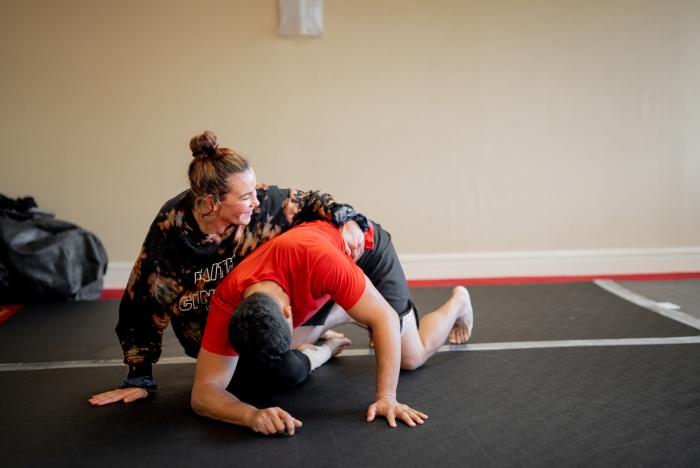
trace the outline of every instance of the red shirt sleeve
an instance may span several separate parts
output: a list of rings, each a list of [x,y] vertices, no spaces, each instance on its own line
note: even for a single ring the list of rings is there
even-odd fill
[[[365,245],[364,249],[367,250],[372,250],[374,247],[374,227],[373,223],[370,222],[368,230],[364,233],[364,237]]]
[[[227,294],[223,293],[227,286],[223,283],[217,289],[210,302],[210,307],[202,343],[202,347],[208,351],[217,354],[227,356],[238,356],[237,352],[231,346],[228,339],[228,328],[231,315],[236,306],[222,299]]]
[[[362,270],[354,263],[352,259],[339,250],[333,249],[328,249],[319,257],[313,272],[313,278],[310,285],[314,294],[318,297],[327,294],[337,303],[346,310],[352,308],[359,300],[365,290],[365,276]]]

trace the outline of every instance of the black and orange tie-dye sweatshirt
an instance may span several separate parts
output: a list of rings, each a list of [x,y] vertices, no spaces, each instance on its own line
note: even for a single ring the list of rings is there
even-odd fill
[[[200,230],[192,212],[194,197],[188,189],[164,204],[152,224],[134,266],[119,308],[119,319],[116,329],[124,354],[124,361],[129,367],[129,375],[125,385],[153,388],[152,365],[158,361],[161,353],[163,331],[171,324],[187,355],[196,357],[200,346],[208,312],[210,297],[225,275],[260,244],[302,222],[314,219],[327,219],[340,227],[353,218],[365,232],[368,227],[367,219],[348,205],[335,202],[330,194],[317,191],[302,191],[258,184],[257,193],[260,204],[256,209],[248,226],[242,226],[220,243],[214,243]]]

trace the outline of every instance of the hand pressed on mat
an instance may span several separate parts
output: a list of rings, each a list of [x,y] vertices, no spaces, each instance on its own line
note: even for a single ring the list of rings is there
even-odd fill
[[[272,407],[270,408],[258,409],[253,412],[246,425],[254,431],[266,435],[285,433],[290,436],[294,435],[295,430],[302,426],[301,422],[279,407]]]
[[[117,402],[122,401],[125,403],[130,403],[134,401],[148,397],[148,390],[138,387],[129,387],[125,388],[121,388],[101,393],[94,395],[89,399],[89,403],[94,406],[100,406]]]
[[[428,415],[414,409],[404,404],[397,402],[395,398],[391,396],[383,396],[369,407],[367,414],[367,422],[372,422],[377,415],[385,417],[390,427],[397,427],[396,420],[398,418],[409,426],[414,427],[418,424],[423,424],[424,420],[428,419]]]

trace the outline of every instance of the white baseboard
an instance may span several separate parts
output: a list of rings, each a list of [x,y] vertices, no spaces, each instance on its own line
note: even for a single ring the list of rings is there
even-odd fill
[[[408,254],[399,256],[407,277],[412,280],[425,279],[523,277],[572,276],[609,275],[692,272],[700,272],[700,246],[679,248],[595,250],[512,252],[466,253],[444,254]]]
[[[109,262],[106,274],[104,278],[104,289],[124,289],[127,285],[131,270],[134,264],[133,262]]]
[[[467,278],[531,277],[641,274],[654,274],[688,272],[700,272],[700,247],[682,247],[676,248],[596,250],[513,252],[456,253],[446,254],[409,254],[399,255],[408,280]],[[126,286],[133,263],[129,262],[110,262],[105,279],[105,289],[122,289]]]

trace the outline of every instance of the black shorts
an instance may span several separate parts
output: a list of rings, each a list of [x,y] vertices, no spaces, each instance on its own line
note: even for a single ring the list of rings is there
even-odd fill
[[[391,239],[391,235],[378,224],[373,222],[374,230],[374,248],[364,252],[357,263],[375,287],[401,318],[413,310],[418,324],[419,315],[411,298],[404,273]],[[331,309],[335,303],[330,301],[302,325],[319,326],[324,324]]]

